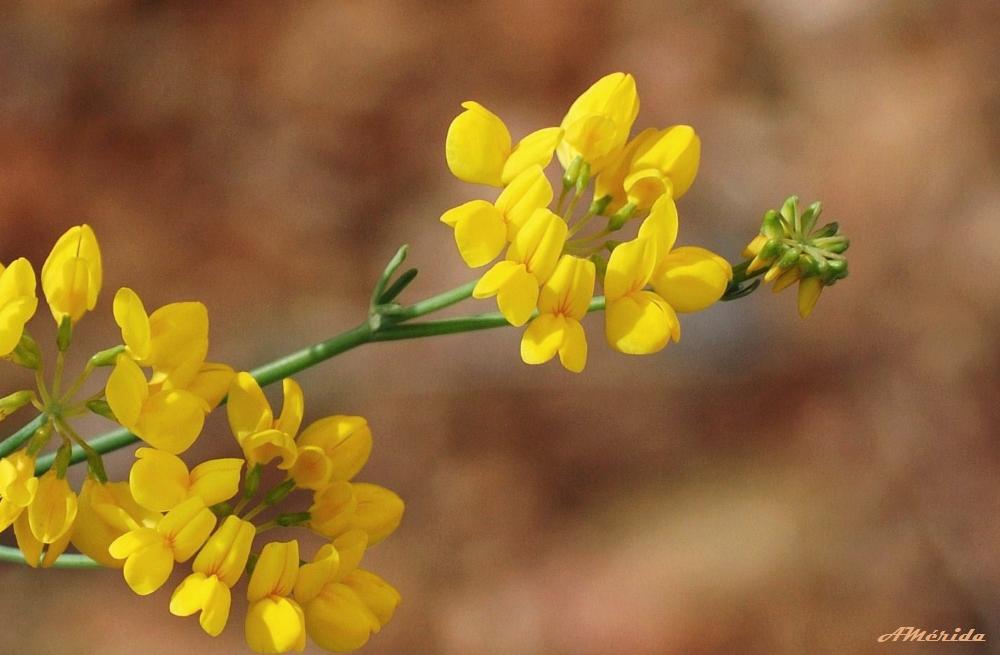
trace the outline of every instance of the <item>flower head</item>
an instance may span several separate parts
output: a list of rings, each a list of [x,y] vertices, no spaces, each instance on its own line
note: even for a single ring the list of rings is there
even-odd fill
[[[25,324],[34,314],[37,308],[36,285],[34,271],[30,263],[25,258],[18,258],[6,267],[0,266],[0,356],[9,355],[17,346],[22,336]]]

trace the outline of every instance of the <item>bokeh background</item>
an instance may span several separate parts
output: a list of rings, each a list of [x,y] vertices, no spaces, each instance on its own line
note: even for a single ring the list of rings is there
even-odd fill
[[[558,122],[574,96],[607,71],[628,70],[637,77],[643,107],[636,128],[689,122],[704,140],[700,177],[681,203],[681,242],[708,246],[735,260],[764,212],[792,193],[818,200],[852,239],[850,279],[825,293],[811,319],[796,318],[794,295],[763,292],[683,319],[684,339],[656,356],[634,359],[608,352],[598,317],[590,317],[591,359],[584,375],[520,363],[516,329],[363,347],[298,376],[307,393],[307,418],[350,412],[370,418],[377,445],[363,477],[398,490],[409,506],[397,535],[369,553],[368,565],[399,586],[405,598],[394,620],[363,652],[462,655],[751,654],[1000,652],[1000,451],[998,441],[1000,242],[1000,5],[990,0],[963,1],[497,2],[13,2],[0,9],[0,260],[26,255],[38,266],[65,227],[86,221],[96,229],[105,253],[106,282],[99,310],[80,325],[80,355],[115,342],[109,303],[117,286],[135,287],[151,308],[179,299],[202,299],[211,311],[213,357],[245,369],[350,327],[363,317],[372,280],[398,245],[407,242],[420,275],[406,297],[415,300],[469,280],[439,213],[479,192],[451,178],[443,159],[443,136],[461,101],[475,98],[503,116],[516,136]],[[243,653],[241,605],[224,635],[214,641],[166,610],[172,584],[147,599],[133,596],[115,572],[33,571],[0,566],[1,653]],[[976,629],[988,635],[987,644],[876,644],[876,638],[901,626]],[[193,456],[234,454],[223,417],[215,417]],[[113,477],[126,476],[131,454],[126,450],[107,460]],[[52,327],[40,310],[35,331]],[[6,390],[21,381],[8,367]]]

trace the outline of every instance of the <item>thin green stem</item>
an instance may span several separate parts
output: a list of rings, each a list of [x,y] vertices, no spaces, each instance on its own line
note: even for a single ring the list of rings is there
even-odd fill
[[[53,398],[60,398],[60,390],[65,364],[65,351],[59,350],[57,354],[51,394]]]
[[[478,280],[474,280],[453,289],[416,303],[405,308],[400,312],[392,315],[393,320],[400,322],[438,311],[471,297]]]
[[[100,564],[85,555],[69,553],[66,553],[59,556],[53,566],[59,568],[88,569],[94,569],[101,568]],[[24,555],[16,548],[5,546],[0,546],[0,562],[25,564]]]
[[[5,457],[19,448],[30,439],[33,434],[44,424],[47,418],[44,413],[37,416],[18,430],[13,434],[0,443],[0,457]]]
[[[75,395],[93,372],[95,367],[92,362],[89,361],[79,376],[75,379],[62,397],[61,402],[66,403],[70,402]]]

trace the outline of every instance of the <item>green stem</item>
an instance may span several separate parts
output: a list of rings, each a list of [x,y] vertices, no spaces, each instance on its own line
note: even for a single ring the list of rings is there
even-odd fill
[[[5,457],[19,448],[44,424],[46,417],[44,414],[40,414],[23,426],[20,429],[0,443],[0,457]]]
[[[59,568],[92,569],[102,568],[100,564],[85,555],[79,554],[67,553],[59,556],[53,566]],[[25,560],[23,554],[16,548],[5,546],[0,546],[0,562],[4,562],[21,564],[25,564]]]
[[[474,280],[461,286],[428,299],[416,303],[407,307],[399,313],[392,316],[393,320],[400,322],[425,315],[453,305],[470,297],[478,281]]]

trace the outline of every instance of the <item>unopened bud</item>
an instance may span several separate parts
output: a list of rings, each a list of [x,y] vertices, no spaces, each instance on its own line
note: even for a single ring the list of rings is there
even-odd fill
[[[0,399],[0,420],[4,419],[22,407],[30,403],[35,396],[34,392],[30,390],[22,390],[13,393]]]
[[[41,354],[40,349],[37,343],[31,336],[24,332],[17,346],[10,356],[12,361],[16,364],[23,367],[34,370],[39,369],[41,362]]]

